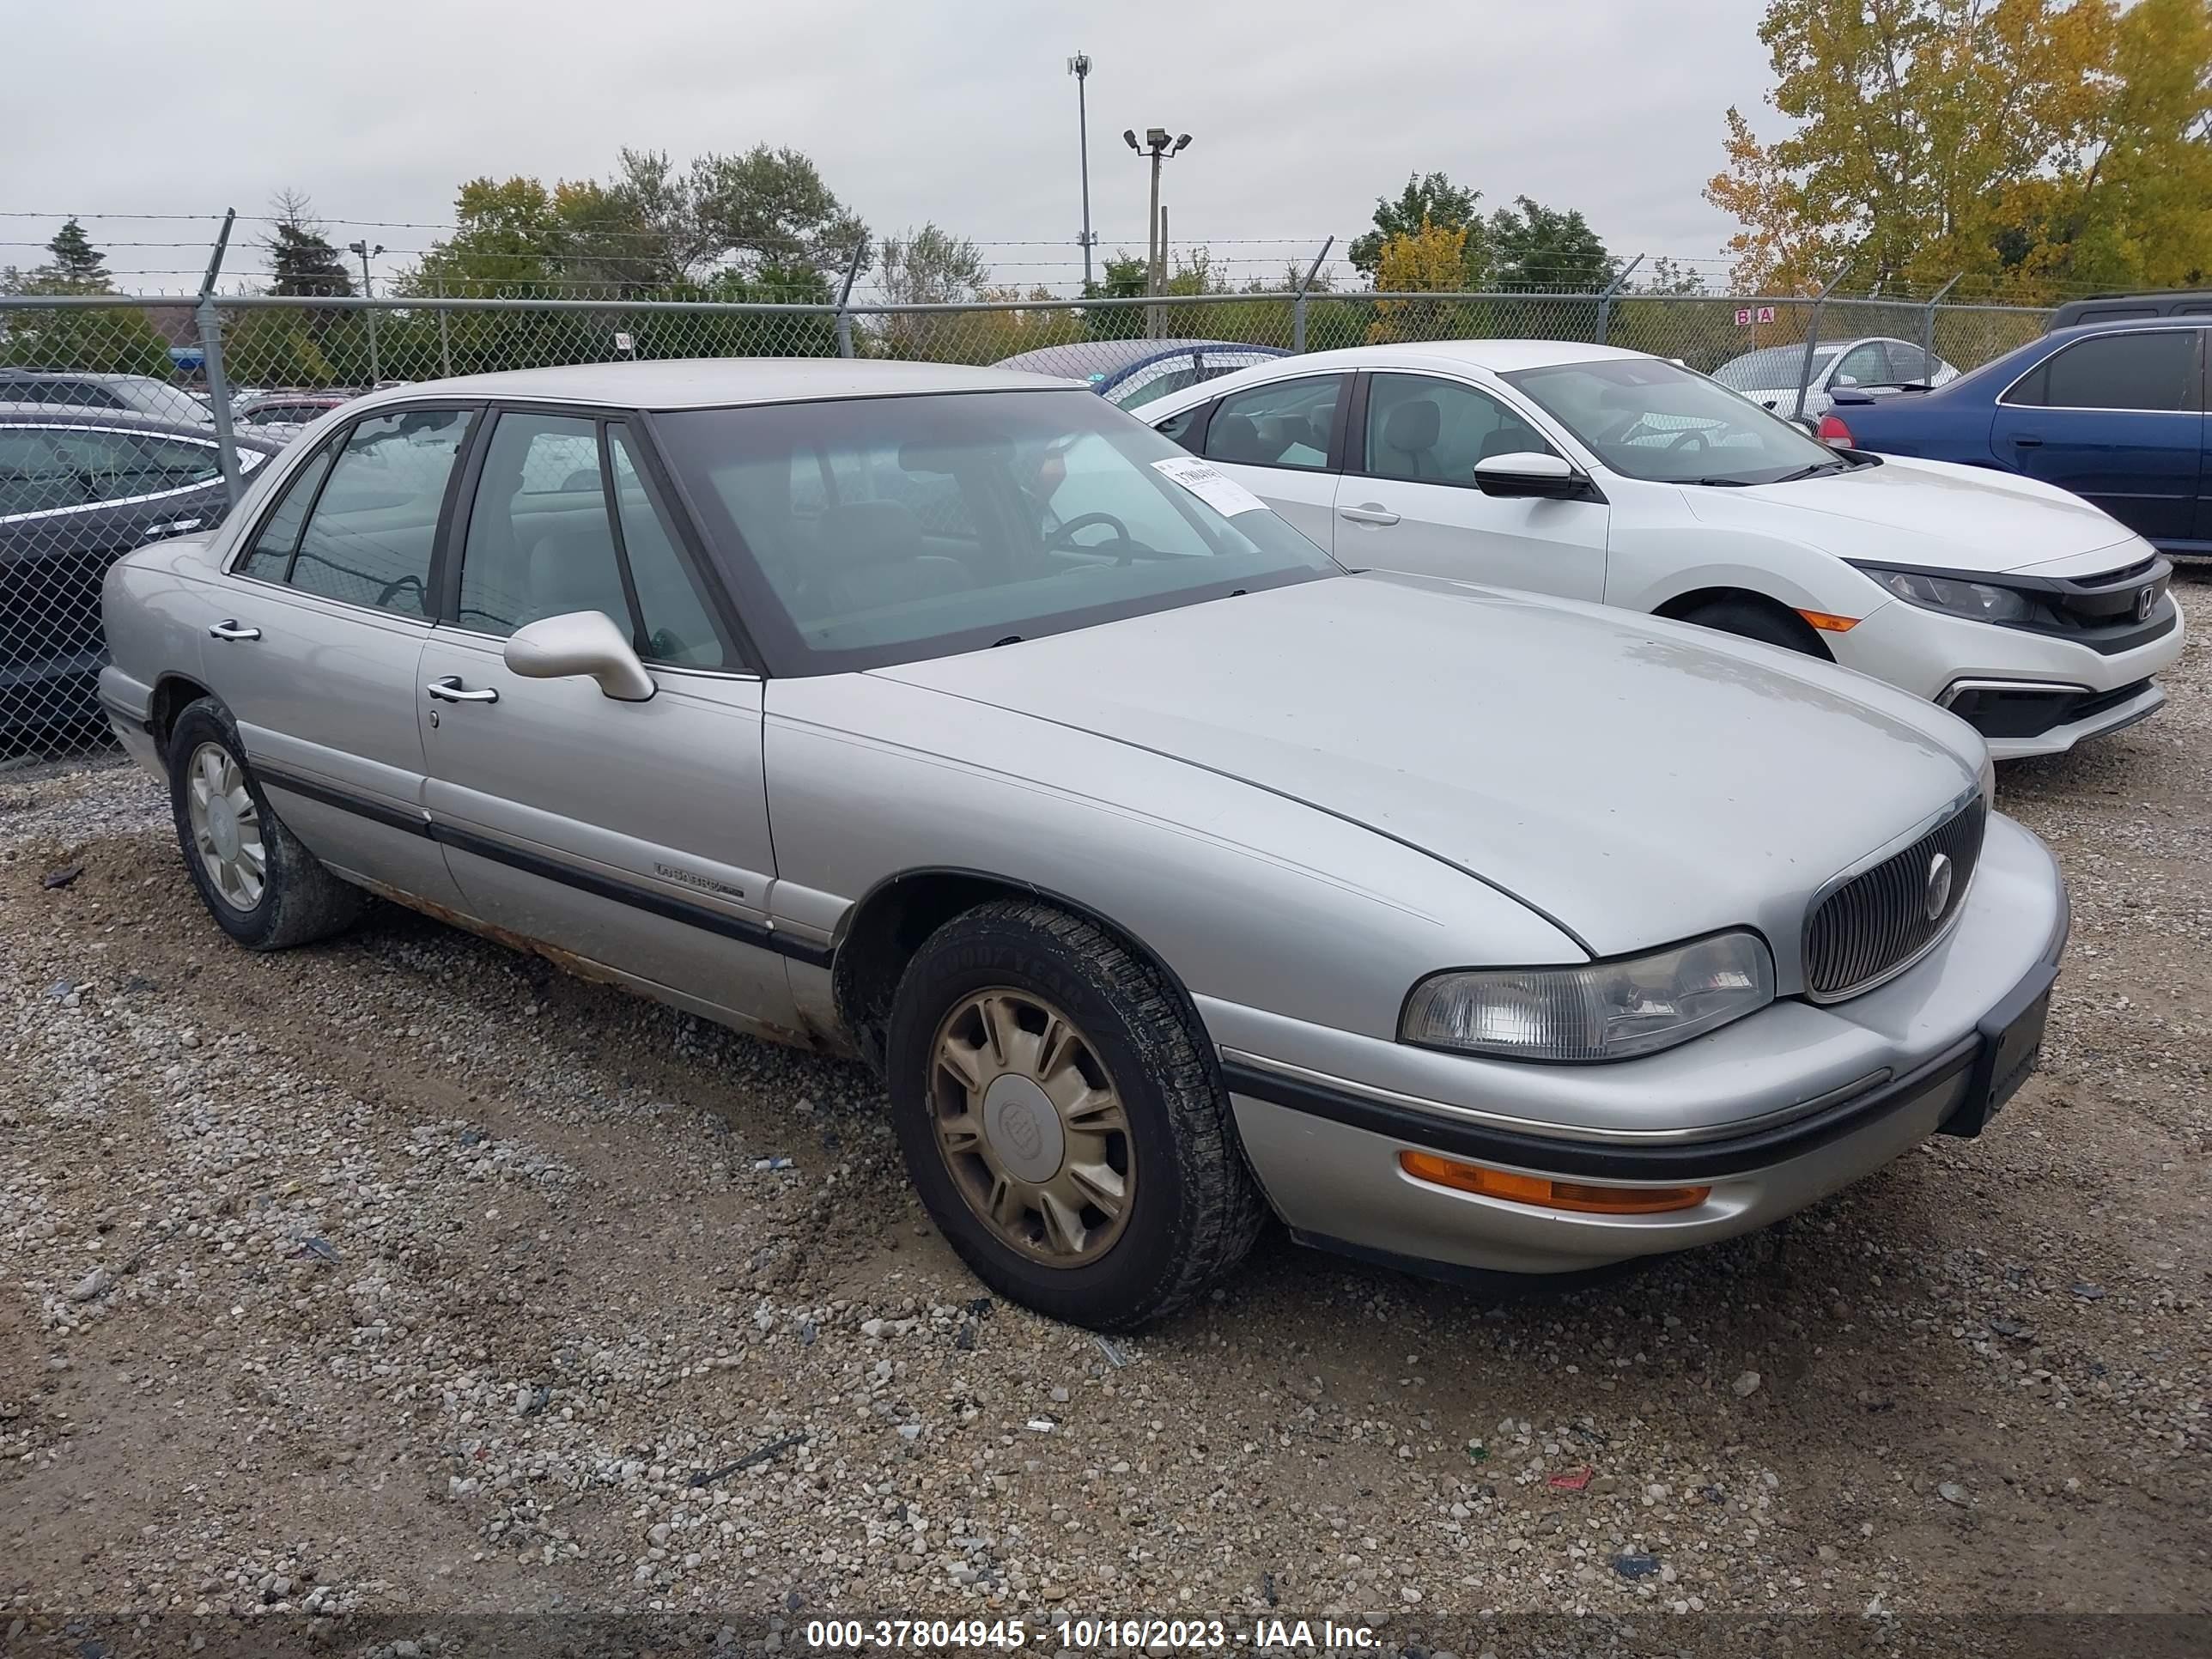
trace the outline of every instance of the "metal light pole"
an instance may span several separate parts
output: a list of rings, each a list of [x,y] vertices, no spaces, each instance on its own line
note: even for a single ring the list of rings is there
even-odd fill
[[[1157,297],[1164,287],[1166,249],[1163,235],[1160,201],[1161,167],[1164,160],[1182,151],[1191,143],[1191,135],[1185,133],[1172,138],[1164,128],[1154,127],[1147,130],[1145,143],[1139,145],[1133,129],[1125,131],[1123,137],[1132,150],[1151,158],[1151,190],[1148,234],[1150,255],[1147,270],[1147,297]],[[1164,316],[1160,307],[1147,307],[1147,337],[1161,337]]]
[[[349,245],[349,250],[361,257],[363,271],[363,294],[365,298],[374,300],[370,265],[371,258],[386,251],[383,245],[370,246],[365,239]],[[372,389],[380,379],[376,330],[376,313],[373,306],[366,310],[370,385]]]
[[[1088,185],[1087,149],[1087,108],[1085,100],[1085,83],[1092,65],[1088,55],[1079,52],[1067,59],[1067,71],[1077,78],[1079,88],[1079,127],[1082,209],[1082,228],[1080,244],[1084,251],[1085,289],[1086,295],[1091,291],[1092,282],[1092,250],[1097,240],[1091,230]]]

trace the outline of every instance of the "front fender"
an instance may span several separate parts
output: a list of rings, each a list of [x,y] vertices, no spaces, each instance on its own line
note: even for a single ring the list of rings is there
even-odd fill
[[[1401,1000],[1419,977],[1465,963],[1567,963],[1588,958],[1567,935],[1518,901],[1425,853],[1331,814],[1152,751],[899,682],[859,674],[773,682],[763,739],[777,870],[775,908],[835,931],[851,906],[888,878],[928,867],[971,872],[1066,897],[1123,931],[1155,956],[1189,992],[1382,1039],[1395,1036]]]

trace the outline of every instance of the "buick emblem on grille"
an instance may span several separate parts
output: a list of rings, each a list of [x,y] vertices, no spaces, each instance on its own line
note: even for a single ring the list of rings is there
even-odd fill
[[[2139,623],[2148,621],[2154,609],[2159,597],[2157,584],[2154,583],[2139,591],[2135,599],[2134,606],[2135,620]]]
[[[1940,920],[1944,914],[1951,895],[1954,878],[1952,862],[1947,854],[1938,852],[1929,860],[1923,896],[1923,913],[1930,922]]]

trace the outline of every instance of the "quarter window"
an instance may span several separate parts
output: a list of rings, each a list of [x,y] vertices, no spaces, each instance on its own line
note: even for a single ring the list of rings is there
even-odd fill
[[[465,410],[406,409],[363,419],[351,428],[313,505],[290,564],[289,581],[301,591],[412,617],[429,616],[428,572],[442,504],[457,458],[465,444],[471,417]]]
[[[1423,376],[1378,373],[1369,384],[1364,469],[1372,477],[1473,486],[1474,467],[1482,459],[1516,453],[1555,453],[1553,449],[1520,414],[1492,396],[1458,382]]]
[[[289,478],[276,507],[264,519],[248,551],[234,568],[238,574],[276,582],[288,581],[292,561],[308,514],[322,481],[343,443],[343,439],[326,444]]]
[[[1308,470],[1325,470],[1328,463],[1330,434],[1345,377],[1332,374],[1273,383],[1223,398],[1208,427],[1203,452],[1210,459],[1237,464],[1271,465]]]
[[[1838,368],[1837,380],[1848,376],[1858,385],[1869,386],[1886,384],[1893,379],[1885,359],[1882,344],[1878,342],[1869,342],[1854,348],[1844,356]]]
[[[2063,349],[2014,386],[2002,400],[2008,404],[2060,408],[2179,411],[2196,409],[2197,337],[2194,331],[2123,331],[2087,339]]]

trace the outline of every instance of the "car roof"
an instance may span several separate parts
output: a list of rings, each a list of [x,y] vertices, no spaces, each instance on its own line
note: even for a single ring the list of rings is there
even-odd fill
[[[100,383],[146,382],[171,387],[173,383],[155,376],[116,372],[83,371],[70,369],[9,367],[0,369],[0,380],[29,380]]]
[[[131,410],[8,400],[0,396],[0,425],[85,426],[191,438],[204,442],[215,441],[214,429],[210,426],[174,422]],[[240,446],[273,453],[282,447],[240,432],[234,435]]]
[[[1110,379],[1116,372],[1127,372],[1158,358],[1195,349],[1253,352],[1269,357],[1288,355],[1280,348],[1210,338],[1132,338],[1076,342],[1031,349],[1000,361],[995,368],[1082,379],[1097,374]]]
[[[1048,384],[1035,375],[995,368],[886,360],[825,358],[708,358],[602,363],[500,372],[410,383],[368,394],[348,404],[364,411],[390,404],[443,398],[516,399],[591,404],[652,410],[674,410],[967,392],[1034,392]]]
[[[1536,339],[1486,338],[1383,343],[1310,353],[1295,359],[1302,366],[1344,368],[1432,366],[1449,368],[1474,367],[1498,373],[1592,361],[1650,358],[1653,354],[1586,342]],[[1280,363],[1261,366],[1270,370],[1281,368]],[[1258,371],[1249,368],[1239,373],[1250,376]]]
[[[2094,319],[2050,330],[2032,345],[2056,340],[2069,340],[2118,331],[2212,327],[2212,313],[2166,313],[2151,317]]]

